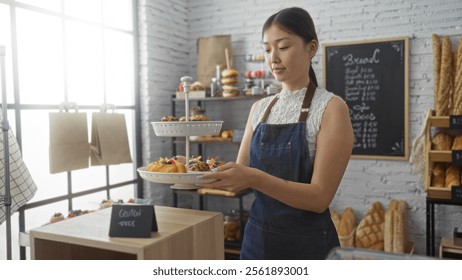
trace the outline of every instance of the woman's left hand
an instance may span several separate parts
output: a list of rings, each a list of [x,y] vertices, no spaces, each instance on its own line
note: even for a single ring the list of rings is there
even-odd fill
[[[256,169],[252,168],[233,162],[229,162],[213,170],[213,172],[209,173],[203,175],[203,179],[217,179],[217,181],[210,183],[201,185],[206,188],[214,188],[221,189],[233,192],[238,192],[242,190],[247,188],[252,187],[252,183],[254,178],[256,174]]]

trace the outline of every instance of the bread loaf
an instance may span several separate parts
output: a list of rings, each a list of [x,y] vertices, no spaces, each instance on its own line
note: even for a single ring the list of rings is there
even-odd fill
[[[434,135],[434,136],[431,141],[432,143],[432,150],[442,151],[449,150],[451,149],[453,140],[452,136],[451,136],[447,133],[441,131]]]
[[[454,137],[451,149],[454,150],[462,150],[462,134],[461,134]]]
[[[356,221],[355,215],[352,208],[348,207],[344,211],[341,216],[340,224],[339,229],[339,236],[347,236],[355,229],[356,223],[355,219]]]
[[[434,187],[439,187],[443,188],[445,187],[446,167],[446,163],[436,162],[433,164],[431,176],[431,186]]]
[[[355,239],[355,243],[356,247],[363,248],[378,250],[384,250],[384,212],[382,206],[380,202],[375,202],[372,206],[367,212],[356,228]]]
[[[440,39],[438,35],[436,34],[432,34],[432,40],[433,58],[433,62],[434,84],[434,97],[435,111],[436,109],[437,99],[438,93],[440,76],[441,62],[441,53],[442,47]]]
[[[451,165],[447,168],[446,172],[445,183],[446,188],[450,188],[453,186],[460,186],[461,184],[460,178],[461,176],[461,171],[459,166]]]
[[[456,58],[454,62],[455,66],[455,69],[454,74],[455,72],[454,81],[454,101],[453,114],[456,115],[462,115],[462,36],[459,40],[458,45],[456,52]]]
[[[436,116],[444,116],[449,115],[449,99],[451,95],[451,91],[453,90],[453,85],[452,72],[453,68],[452,63],[453,58],[451,41],[448,35],[443,37],[441,60],[441,64],[439,82],[435,108]]]
[[[329,208],[331,217],[332,220],[336,229],[337,233],[339,232],[341,216],[337,211],[332,208]]]
[[[399,200],[391,200],[388,208],[385,213],[384,226],[384,251],[387,252],[400,253],[404,253],[407,242],[407,233],[406,229],[407,223],[406,219],[407,215],[407,205],[405,201]]]

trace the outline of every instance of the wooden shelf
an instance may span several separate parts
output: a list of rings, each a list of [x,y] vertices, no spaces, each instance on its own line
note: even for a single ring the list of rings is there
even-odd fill
[[[449,127],[450,123],[449,122],[449,116],[430,116],[429,119],[429,125],[433,127]]]
[[[197,190],[197,193],[203,195],[213,195],[231,197],[238,197],[249,194],[251,191],[251,189],[246,189],[236,193],[237,192],[232,192],[219,189],[203,188],[201,188]]]
[[[451,162],[452,160],[452,151],[436,151],[433,150],[429,151],[429,160],[432,162]]]

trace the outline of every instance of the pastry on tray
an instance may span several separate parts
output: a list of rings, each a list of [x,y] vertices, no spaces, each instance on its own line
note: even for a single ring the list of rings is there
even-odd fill
[[[187,172],[185,164],[182,163],[174,157],[175,158],[161,158],[157,161],[156,162],[152,162],[147,166],[146,170],[150,172],[172,173],[185,173]]]

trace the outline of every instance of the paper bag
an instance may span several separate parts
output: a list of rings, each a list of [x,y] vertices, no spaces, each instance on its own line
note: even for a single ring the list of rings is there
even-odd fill
[[[89,152],[87,116],[86,113],[69,113],[61,112],[59,113],[49,113],[50,127],[50,146],[49,150],[50,162],[50,173],[52,174],[66,171],[70,171],[89,167]]]
[[[125,122],[125,115],[114,113],[92,113],[91,148],[91,166],[104,165],[108,165],[126,163],[131,163],[132,161],[130,154],[126,123]]]
[[[223,65],[222,70],[226,67],[226,60],[225,49],[228,49],[230,61],[230,65],[232,65],[232,56],[231,35],[218,35],[220,36],[202,37],[197,40],[198,63],[197,64],[197,80],[206,86],[211,84],[211,78],[216,77],[216,65]]]
[[[22,159],[22,156],[16,138],[10,129],[8,133],[9,155],[10,190],[11,206],[10,208],[11,214],[15,213],[20,207],[24,205],[35,195],[37,188],[27,168]],[[4,145],[3,132],[0,135],[0,180],[1,178],[0,187],[0,225],[5,221],[5,207],[2,202],[4,198],[5,190],[4,163]],[[0,114],[0,121],[1,119],[1,112]]]

